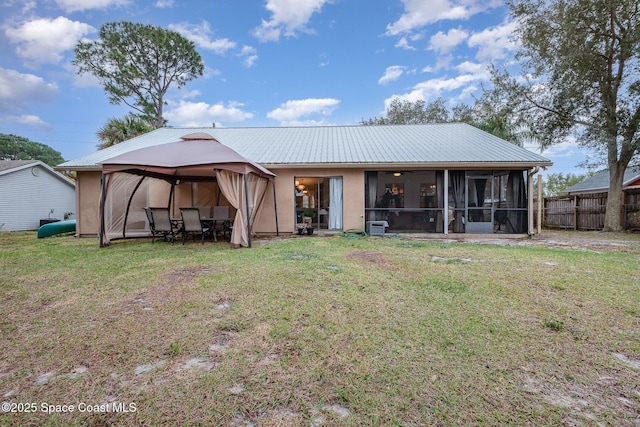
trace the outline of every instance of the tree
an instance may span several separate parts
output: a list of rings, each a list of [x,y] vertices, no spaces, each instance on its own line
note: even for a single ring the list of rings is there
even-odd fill
[[[516,35],[521,44],[516,58],[523,65],[519,76],[513,77],[505,70],[494,69],[493,76],[494,92],[505,95],[507,103],[528,123],[536,123],[534,130],[543,147],[560,142],[572,134],[582,144],[593,148],[596,153],[601,155],[609,170],[610,185],[605,217],[604,231],[621,231],[622,182],[625,170],[639,153],[640,93],[640,6],[637,0],[509,0],[508,5],[518,25]]]
[[[103,149],[140,135],[149,132],[155,128],[143,118],[137,115],[129,114],[124,119],[110,118],[107,122],[96,134],[100,142],[97,146],[98,149]]]
[[[31,141],[26,138],[11,134],[0,134],[0,160],[39,160],[50,166],[55,166],[64,162],[62,154],[47,145]]]
[[[100,81],[112,104],[118,105],[122,102],[135,110],[156,128],[163,126],[165,122],[163,116],[164,97],[169,88],[175,84],[178,88],[182,87],[188,82],[203,74],[204,67],[202,59],[195,49],[195,44],[176,32],[153,26],[122,21],[106,23],[100,29],[99,40],[90,42],[79,42],[75,48],[75,58],[73,62],[78,68],[78,74],[91,73]]]
[[[543,197],[551,197],[560,195],[569,187],[574,185],[594,175],[596,172],[590,172],[586,174],[579,174],[568,173],[565,175],[562,173],[553,173],[546,176],[543,185]],[[536,183],[536,193],[537,191],[537,181]]]
[[[401,124],[445,123],[449,121],[449,113],[443,99],[439,98],[426,105],[424,100],[410,101],[394,98],[390,103],[386,113],[386,117],[377,117],[366,120],[361,120],[361,125],[378,125]]]
[[[449,111],[443,99],[439,98],[427,105],[422,99],[412,102],[396,98],[391,101],[384,117],[361,120],[361,125],[417,124],[460,122],[467,123],[522,147],[523,142],[534,137],[524,124],[514,125],[510,115],[511,111],[506,107],[497,108],[486,96],[475,102],[474,108],[464,104],[458,104]]]

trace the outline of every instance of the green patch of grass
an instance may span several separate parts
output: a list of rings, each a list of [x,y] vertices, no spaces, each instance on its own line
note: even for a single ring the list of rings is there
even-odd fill
[[[231,250],[223,243],[172,245],[141,240],[119,241],[101,250],[94,239],[55,238],[37,240],[32,232],[0,235],[0,346],[0,393],[7,401],[64,404],[116,402],[136,403],[136,413],[0,414],[0,425],[243,425],[423,425],[542,425],[585,424],[634,425],[640,403],[633,395],[640,373],[611,355],[622,354],[632,361],[639,358],[637,246],[594,251],[539,245],[517,246],[419,241],[407,239],[322,237],[278,239],[256,243],[252,249]]]
[[[556,319],[549,319],[544,322],[544,326],[554,331],[558,332],[562,331],[565,327],[564,322],[560,320]]]

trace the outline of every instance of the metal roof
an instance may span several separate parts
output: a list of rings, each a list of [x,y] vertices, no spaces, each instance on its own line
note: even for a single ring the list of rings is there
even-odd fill
[[[99,162],[135,149],[177,141],[184,135],[196,132],[205,132],[252,161],[267,166],[353,166],[372,164],[423,165],[439,165],[448,164],[452,167],[465,164],[496,164],[532,166],[552,166],[548,159],[467,124],[450,123],[441,124],[373,126],[266,127],[224,128],[161,128],[97,152],[61,164],[56,168],[69,170],[96,167]]]
[[[581,193],[604,192],[608,192],[610,183],[609,172],[607,169],[606,171],[600,172],[591,177],[584,180],[564,190],[565,193]],[[624,175],[623,182],[623,188],[640,179],[640,167],[636,168],[627,168]]]

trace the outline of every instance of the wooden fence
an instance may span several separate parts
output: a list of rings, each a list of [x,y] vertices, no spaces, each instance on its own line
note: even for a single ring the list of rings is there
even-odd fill
[[[604,228],[604,221],[607,199],[607,192],[581,195],[543,198],[542,217],[542,226],[546,228],[556,228],[580,230],[600,230]],[[640,230],[640,189],[626,190],[621,214],[623,221],[624,230]],[[535,209],[537,210],[537,199]]]

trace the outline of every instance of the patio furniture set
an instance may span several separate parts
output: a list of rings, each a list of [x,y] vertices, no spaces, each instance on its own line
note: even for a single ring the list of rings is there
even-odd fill
[[[169,209],[161,207],[148,207],[144,208],[146,212],[152,237],[152,243],[155,243],[156,238],[162,237],[163,241],[175,242],[177,235],[181,236],[183,246],[190,235],[195,242],[195,237],[199,235],[203,245],[207,235],[211,236],[213,241],[217,241],[217,235],[220,234],[225,238],[230,240],[233,227],[233,223],[229,216],[229,206],[215,206],[212,211],[209,207],[186,207],[180,208],[181,218],[171,218]]]

